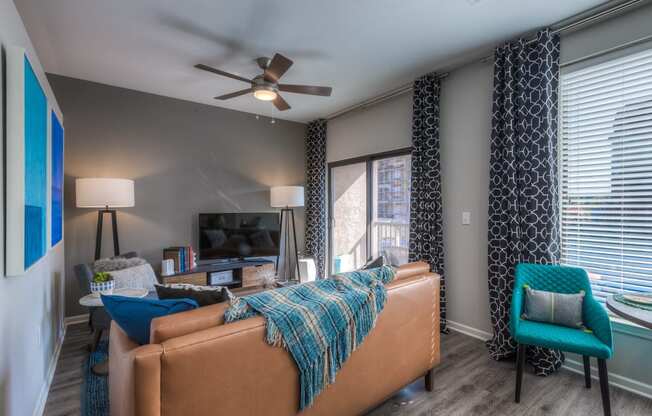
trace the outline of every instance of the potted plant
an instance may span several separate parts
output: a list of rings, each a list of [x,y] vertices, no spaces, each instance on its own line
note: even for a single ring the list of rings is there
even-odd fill
[[[90,286],[91,293],[99,298],[100,294],[105,295],[111,295],[113,292],[115,283],[113,278],[110,273],[106,272],[97,272],[93,277]]]

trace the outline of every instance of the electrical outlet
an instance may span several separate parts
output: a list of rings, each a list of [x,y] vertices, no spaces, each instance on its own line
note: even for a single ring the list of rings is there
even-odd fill
[[[470,225],[471,223],[471,212],[469,211],[463,211],[462,214],[462,225]]]

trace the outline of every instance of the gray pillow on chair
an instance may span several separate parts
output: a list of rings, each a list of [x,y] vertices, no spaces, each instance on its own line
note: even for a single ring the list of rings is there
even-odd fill
[[[585,293],[582,291],[577,294],[566,294],[536,290],[524,286],[525,300],[523,319],[560,325],[579,329],[583,328],[582,310]]]

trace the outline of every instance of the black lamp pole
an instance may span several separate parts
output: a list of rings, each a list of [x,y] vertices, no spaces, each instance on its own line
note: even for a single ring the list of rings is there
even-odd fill
[[[114,254],[116,257],[120,254],[118,233],[117,222],[116,210],[110,209],[107,205],[104,209],[98,210],[98,217],[96,238],[95,261],[99,259],[101,255],[101,246],[102,236],[103,222],[104,214],[108,213],[111,214],[113,236]]]
[[[280,214],[280,223],[283,228],[284,238],[284,245],[285,243],[284,252],[284,262],[288,255],[289,255],[288,250],[290,238],[290,229],[288,228],[289,225],[291,227],[291,231],[294,243],[294,255],[296,263],[297,276],[299,281],[301,280],[300,270],[298,258],[298,250],[296,234],[295,221],[293,210],[294,209],[287,207],[281,209]],[[281,256],[277,256],[276,263],[276,269],[278,272],[279,257]],[[286,226],[285,224],[284,217],[286,217],[286,222],[289,214],[289,217],[288,226]]]

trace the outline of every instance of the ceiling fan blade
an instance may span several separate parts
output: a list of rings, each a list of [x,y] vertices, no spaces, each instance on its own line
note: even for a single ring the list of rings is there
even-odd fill
[[[269,65],[265,70],[264,75],[265,80],[270,82],[277,83],[278,81],[288,69],[292,66],[293,62],[289,59],[277,53],[272,59]]]
[[[303,85],[283,84],[279,84],[277,88],[281,91],[293,93],[305,94],[323,96],[330,96],[332,92],[332,87],[315,86]]]
[[[277,96],[273,101],[274,106],[280,111],[284,111],[289,109],[291,108],[287,102],[278,94],[277,95]]]
[[[252,88],[248,88],[231,93],[215,97],[215,99],[224,100],[230,99],[236,97],[247,94],[253,91],[253,89]]]
[[[248,83],[252,83],[252,81],[243,77],[223,71],[211,67],[203,64],[199,64],[195,65],[195,69],[196,68],[230,78]]]

